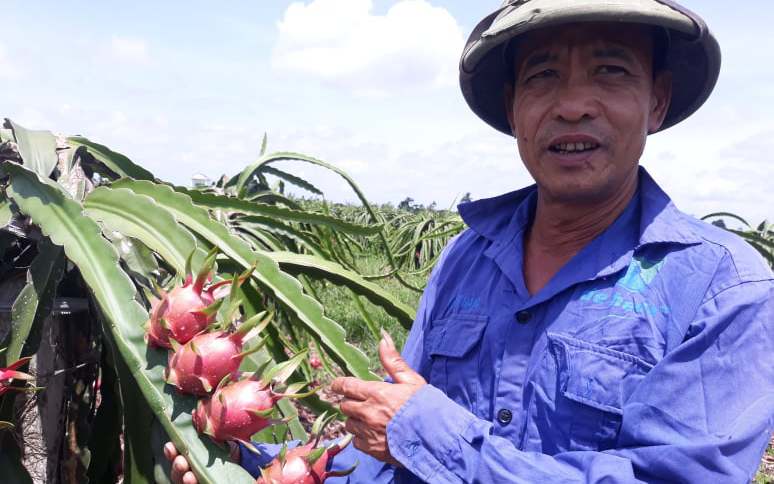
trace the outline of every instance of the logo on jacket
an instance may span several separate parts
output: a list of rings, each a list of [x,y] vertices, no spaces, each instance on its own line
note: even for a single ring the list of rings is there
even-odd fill
[[[626,273],[616,284],[618,286],[633,292],[640,293],[644,292],[660,271],[664,263],[663,259],[658,261],[650,261],[640,256],[634,256],[629,266]]]
[[[591,302],[590,308],[607,309],[613,309],[625,313],[634,313],[644,315],[667,314],[671,312],[670,307],[658,301],[658,299],[652,300],[644,294],[656,277],[663,266],[665,260],[652,261],[638,256],[633,258],[624,275],[611,287],[592,289],[583,292],[579,300],[587,304]]]
[[[462,313],[475,312],[479,310],[481,306],[480,298],[473,296],[468,296],[459,294],[454,297],[452,304],[452,311]]]

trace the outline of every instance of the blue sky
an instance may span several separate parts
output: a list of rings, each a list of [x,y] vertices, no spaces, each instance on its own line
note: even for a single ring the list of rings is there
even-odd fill
[[[488,128],[467,109],[456,83],[456,67],[462,43],[477,21],[499,5],[499,1],[385,0],[342,0],[190,2],[70,2],[1,0],[4,34],[0,39],[0,113],[28,127],[88,136],[130,156],[162,178],[183,184],[197,171],[212,177],[234,173],[256,158],[263,132],[268,132],[270,150],[293,150],[316,156],[349,170],[371,200],[397,202],[408,195],[421,202],[446,206],[467,190],[477,199],[519,188],[531,182],[518,157],[514,141]],[[717,0],[687,0],[683,3],[703,16],[720,41],[724,57],[720,81],[710,101],[688,121],[650,138],[642,162],[682,209],[698,216],[716,210],[731,210],[755,222],[774,217],[769,173],[774,159],[774,64],[768,50],[774,41],[771,25],[774,7],[761,0],[733,3]],[[285,165],[325,188],[329,200],[353,200],[353,196],[337,178],[303,165]]]

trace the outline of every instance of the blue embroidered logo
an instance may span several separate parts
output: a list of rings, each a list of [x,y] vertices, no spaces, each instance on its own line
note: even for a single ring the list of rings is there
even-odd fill
[[[454,312],[462,313],[475,311],[479,309],[481,305],[479,297],[466,296],[462,295],[456,295],[452,304]]]
[[[663,266],[665,260],[651,261],[641,257],[634,257],[626,272],[615,284],[613,288],[596,289],[588,290],[581,295],[580,301],[589,302],[601,308],[618,308],[624,312],[648,315],[653,315],[658,313],[669,314],[671,308],[662,304],[656,304],[647,300],[643,300],[642,296],[653,281]]]
[[[654,261],[650,261],[642,257],[634,257],[628,268],[626,273],[615,285],[636,293],[643,293],[654,279],[664,264],[664,260]]]

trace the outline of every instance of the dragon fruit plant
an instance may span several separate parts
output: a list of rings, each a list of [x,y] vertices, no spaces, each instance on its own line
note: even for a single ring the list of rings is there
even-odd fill
[[[337,442],[329,445],[320,445],[321,436],[325,428],[335,417],[323,413],[315,420],[309,440],[306,444],[290,449],[284,446],[276,458],[265,468],[261,470],[261,476],[257,479],[257,484],[321,484],[329,477],[338,477],[345,476],[354,471],[356,465],[349,469],[341,471],[328,471],[327,467],[331,459],[347,446],[352,438],[351,433]]]
[[[351,219],[287,197],[264,182],[267,176],[283,178],[318,192],[310,182],[274,168],[273,163],[296,158],[334,171],[348,181],[365,205],[367,200],[346,174],[324,162],[305,155],[287,152],[263,153],[256,162],[214,186],[189,189],[164,182],[122,154],[80,136],[56,136],[45,130],[29,130],[7,119],[0,128],[0,231],[4,242],[0,275],[12,310],[0,329],[0,411],[0,482],[19,475],[21,481],[31,481],[23,459],[34,427],[13,426],[12,410],[32,387],[18,360],[22,355],[41,357],[59,351],[78,365],[69,369],[54,368],[68,383],[54,406],[64,410],[60,418],[46,419],[45,433],[62,452],[48,455],[44,482],[62,480],[67,471],[100,483],[134,479],[121,468],[139,476],[154,475],[153,459],[134,459],[130,450],[149,445],[146,432],[134,432],[132,416],[153,414],[153,431],[174,441],[202,484],[214,484],[226,479],[232,484],[254,483],[256,479],[228,460],[226,451],[207,444],[185,414],[194,414],[199,428],[221,439],[254,437],[249,434],[278,420],[296,416],[295,408],[281,397],[308,391],[301,385],[281,386],[278,372],[238,376],[240,355],[242,370],[252,370],[265,361],[283,361],[310,341],[318,341],[321,363],[331,362],[345,375],[378,380],[365,353],[345,340],[348,333],[324,311],[315,284],[331,282],[378,306],[408,327],[414,319],[414,310],[379,285],[361,277],[354,261],[373,236],[384,240],[384,221],[370,209],[366,219]],[[218,247],[217,261],[222,272],[234,273],[256,267],[238,293],[244,299],[237,322],[265,309],[273,311],[280,325],[263,336],[270,350],[245,356],[260,342],[249,340],[258,331],[231,324],[227,294],[234,284],[215,275],[215,254],[204,255],[209,247]],[[66,323],[69,336],[55,348],[40,344],[38,336],[61,320],[50,315],[79,313]],[[285,427],[295,439],[305,439],[304,427],[294,418]],[[216,396],[199,401],[181,392],[203,392],[216,386]],[[154,284],[174,273],[175,282],[161,291]],[[181,390],[170,391],[163,375]],[[91,430],[99,430],[99,438],[90,439]],[[247,422],[243,432],[233,422]],[[65,469],[57,461],[75,463]],[[124,460],[124,466],[115,465],[117,456]]]

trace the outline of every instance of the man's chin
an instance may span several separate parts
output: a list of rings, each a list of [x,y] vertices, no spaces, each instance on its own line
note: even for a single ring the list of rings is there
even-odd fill
[[[538,185],[542,195],[550,202],[555,203],[582,205],[599,203],[609,198],[611,194],[607,193],[609,191],[603,184],[587,182],[585,183],[580,183],[576,180],[567,180],[563,183],[561,179],[556,182],[545,185]]]

